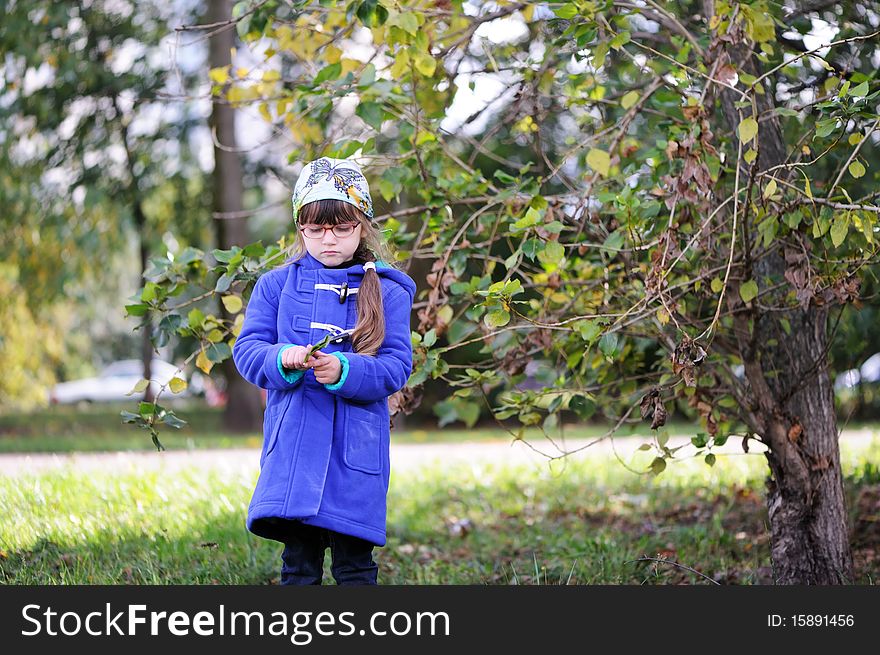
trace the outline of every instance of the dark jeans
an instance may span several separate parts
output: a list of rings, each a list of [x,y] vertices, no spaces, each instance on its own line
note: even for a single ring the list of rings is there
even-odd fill
[[[377,585],[378,566],[372,559],[373,544],[360,538],[305,524],[299,521],[291,521],[282,555],[281,585],[320,585],[322,581],[325,550],[330,547],[332,560],[331,571],[337,585]]]

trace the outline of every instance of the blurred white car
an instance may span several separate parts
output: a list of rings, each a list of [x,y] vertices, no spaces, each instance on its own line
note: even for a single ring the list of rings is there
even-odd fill
[[[48,396],[51,404],[90,402],[132,401],[142,397],[142,392],[126,396],[143,377],[143,361],[136,359],[114,361],[108,365],[95,377],[69,381],[55,385]],[[151,364],[151,388],[154,394],[175,375],[186,379],[184,372],[178,372],[177,366],[162,360],[154,359]],[[204,383],[201,374],[194,373],[189,381],[186,389],[175,395],[167,386],[161,396],[159,402],[172,398],[190,397],[204,392]]]
[[[836,378],[834,386],[835,390],[850,389],[855,387],[862,383],[872,383],[880,381],[880,353],[875,353],[864,362],[860,368],[856,369],[851,369],[840,374]]]

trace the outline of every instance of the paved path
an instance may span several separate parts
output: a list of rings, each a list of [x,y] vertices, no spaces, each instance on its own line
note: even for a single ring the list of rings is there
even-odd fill
[[[233,472],[258,470],[259,448],[179,451],[51,454],[0,454],[0,475],[13,476],[57,469],[73,469],[79,471],[92,471],[99,470],[119,472],[153,470],[171,471],[192,467],[207,467]],[[436,464],[453,464],[474,462],[504,464],[532,464],[546,467],[547,456],[559,455],[560,451],[546,440],[532,442],[530,446],[522,442],[490,441],[437,444],[392,444],[391,457],[393,471],[405,471]],[[576,459],[602,455],[609,456],[615,451],[626,460],[648,439],[642,437],[622,437],[593,443],[589,440],[570,440],[566,442],[566,452],[576,451],[570,457]],[[841,441],[854,446],[866,446],[873,440],[880,440],[880,430],[844,431]],[[724,447],[715,449],[715,452],[743,454],[741,439],[730,439]],[[689,442],[689,436],[672,436],[668,445],[672,447]],[[750,441],[750,453],[763,453],[763,447]],[[693,448],[683,448],[679,454],[691,454]]]

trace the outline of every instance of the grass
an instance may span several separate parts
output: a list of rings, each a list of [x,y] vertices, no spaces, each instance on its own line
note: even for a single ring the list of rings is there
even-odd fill
[[[57,406],[33,413],[0,413],[0,453],[54,453],[126,451],[156,451],[147,432],[132,425],[122,424],[119,413],[122,409],[133,411],[136,403],[87,406],[83,408],[71,406]],[[165,428],[160,430],[160,440],[167,450],[188,450],[220,448],[260,447],[263,436],[258,432],[237,434],[224,431],[222,410],[195,403],[177,408],[175,412],[189,423],[180,430]],[[433,427],[394,429],[394,443],[455,443],[467,441],[510,441],[511,434],[499,427],[473,429],[452,426],[439,430]],[[585,425],[567,430],[567,438],[594,438],[603,434],[608,428],[600,425]],[[668,426],[671,433],[696,433],[693,425],[672,423]],[[540,430],[530,429],[525,434],[526,440],[539,441]],[[649,436],[650,430],[645,426],[638,426],[637,433]],[[617,433],[622,436],[634,433],[624,429]]]
[[[425,468],[393,474],[389,496],[388,546],[376,550],[382,584],[710,584],[705,578],[682,567],[689,567],[722,584],[765,584],[771,582],[766,510],[763,498],[765,467],[762,456],[722,455],[712,468],[695,458],[673,464],[658,478],[637,477],[604,455],[557,465],[510,467],[479,465]],[[237,472],[192,468],[170,476],[154,472],[84,473],[68,468],[57,472],[0,479],[0,580],[10,584],[259,584],[277,583],[281,544],[249,535],[242,525],[256,474],[248,468]],[[862,449],[841,444],[858,584],[873,584],[880,573],[880,468],[880,440]],[[650,454],[637,452],[638,463],[645,465]],[[647,556],[663,561],[637,561]]]

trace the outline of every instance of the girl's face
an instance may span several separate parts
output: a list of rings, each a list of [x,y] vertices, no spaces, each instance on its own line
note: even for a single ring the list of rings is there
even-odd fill
[[[299,229],[308,253],[326,266],[333,266],[344,263],[352,258],[360,243],[362,230],[360,223],[354,222],[343,222],[336,225],[320,225],[312,223],[301,225]]]

